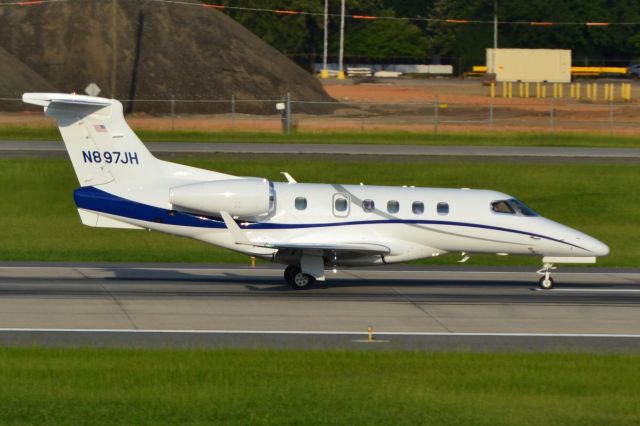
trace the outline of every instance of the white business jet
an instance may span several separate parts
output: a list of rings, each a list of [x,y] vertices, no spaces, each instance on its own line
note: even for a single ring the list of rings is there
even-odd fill
[[[555,263],[595,263],[596,257],[608,255],[609,248],[601,242],[583,233],[543,217],[509,194],[486,190],[454,189],[299,183],[284,172],[287,182],[279,183],[256,177],[239,177],[163,161],[156,158],[148,151],[124,120],[122,104],[116,100],[72,94],[25,93],[23,102],[43,106],[46,115],[55,118],[80,184],[74,197],[82,223],[94,227],[146,229],[195,239],[249,255],[287,265],[284,274],[285,281],[295,289],[309,288],[316,280],[325,280],[325,269],[395,263],[459,252],[464,262],[472,254],[520,255],[541,256],[543,265],[539,285],[545,290],[555,285],[551,275]]]

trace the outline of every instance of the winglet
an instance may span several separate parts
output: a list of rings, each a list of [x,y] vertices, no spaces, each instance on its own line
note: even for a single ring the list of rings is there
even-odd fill
[[[287,172],[281,172],[281,174],[283,174],[287,180],[289,184],[294,184],[298,182]]]
[[[230,232],[236,244],[245,245],[254,245],[245,234],[238,225],[228,213],[224,211],[220,213],[224,222],[226,226]]]

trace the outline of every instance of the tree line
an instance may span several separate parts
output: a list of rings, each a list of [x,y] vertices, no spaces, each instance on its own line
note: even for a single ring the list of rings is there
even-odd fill
[[[535,26],[524,24],[500,24],[498,30],[498,46],[502,48],[554,48],[571,49],[574,65],[627,65],[640,56],[640,25],[589,26],[569,23],[602,22],[640,22],[640,0],[535,0],[497,0],[497,15],[500,22],[553,22],[565,25]],[[484,23],[457,24],[434,21],[398,20],[367,20],[345,19],[345,62],[350,63],[391,63],[395,62],[446,63],[462,68],[485,62],[485,49],[493,46],[493,25]],[[305,67],[321,61],[323,48],[323,20],[324,0],[222,0],[225,5],[251,8],[308,11],[319,15],[289,15],[228,9],[226,13],[270,44]],[[346,0],[346,14],[394,17],[420,17],[424,18],[493,21],[495,0]],[[331,61],[337,57],[339,42],[339,17],[329,19],[329,50]],[[329,0],[329,14],[340,14],[340,0]]]

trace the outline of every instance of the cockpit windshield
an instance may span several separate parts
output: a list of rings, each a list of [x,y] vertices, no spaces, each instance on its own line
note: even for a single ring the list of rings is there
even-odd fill
[[[501,200],[495,201],[491,203],[491,210],[496,213],[517,215],[522,216],[532,217],[539,216],[537,212],[532,209],[522,202],[516,199],[511,199],[507,200]]]

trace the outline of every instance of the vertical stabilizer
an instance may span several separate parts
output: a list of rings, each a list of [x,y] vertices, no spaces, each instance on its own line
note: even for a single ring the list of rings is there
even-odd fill
[[[160,163],[146,148],[124,120],[122,104],[116,100],[80,95],[45,93],[24,93],[23,102],[43,106],[47,115],[55,118],[81,187],[104,184],[113,181],[129,181],[142,184],[161,175]]]

